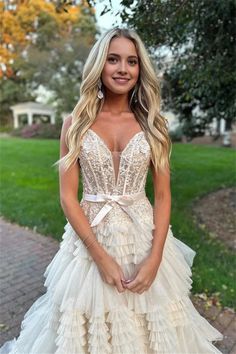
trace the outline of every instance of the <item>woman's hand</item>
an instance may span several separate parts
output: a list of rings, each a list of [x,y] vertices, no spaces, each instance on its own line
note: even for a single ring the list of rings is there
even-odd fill
[[[103,259],[96,263],[102,278],[104,282],[105,282],[110,285],[115,285],[117,289],[120,293],[125,291],[125,287],[123,286],[122,279],[124,282],[125,278],[123,272],[119,264],[108,254],[102,258]]]
[[[133,279],[128,281],[124,282],[123,283],[125,287],[126,288],[133,292],[136,292],[140,294],[149,289],[155,278],[159,267],[161,262],[162,257],[161,255],[157,255],[156,254],[155,259],[150,257],[147,258],[142,261],[137,267],[136,273]]]

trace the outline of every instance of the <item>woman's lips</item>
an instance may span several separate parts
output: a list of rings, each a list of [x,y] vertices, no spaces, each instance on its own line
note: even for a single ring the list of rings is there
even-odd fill
[[[114,78],[115,82],[119,84],[125,84],[129,82],[129,79],[121,78]]]

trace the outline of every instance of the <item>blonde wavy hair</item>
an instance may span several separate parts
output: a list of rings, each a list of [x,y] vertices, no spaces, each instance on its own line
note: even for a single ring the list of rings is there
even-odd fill
[[[172,146],[168,131],[168,126],[167,119],[160,114],[160,104],[161,100],[160,89],[160,84],[149,56],[140,38],[135,31],[123,28],[115,28],[106,32],[94,45],[91,50],[84,66],[80,91],[80,98],[78,102],[71,113],[72,121],[70,126],[66,134],[65,140],[69,151],[66,155],[57,161],[54,165],[62,164],[66,170],[73,164],[77,162],[80,152],[80,143],[83,136],[91,125],[102,108],[104,99],[100,100],[97,96],[98,90],[98,83],[102,73],[107,57],[110,43],[113,38],[122,37],[129,39],[134,43],[138,54],[140,70],[138,82],[136,84],[135,90],[136,100],[130,100],[130,107],[141,127],[144,131],[151,148],[151,159],[155,169],[163,171],[170,166],[170,159]],[[129,92],[130,97],[135,92]]]

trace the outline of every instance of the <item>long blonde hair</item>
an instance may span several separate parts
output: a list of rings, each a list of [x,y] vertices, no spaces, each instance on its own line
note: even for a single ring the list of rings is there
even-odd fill
[[[170,168],[170,159],[172,144],[168,133],[167,120],[160,113],[160,104],[161,100],[160,93],[160,85],[152,63],[146,50],[140,38],[135,31],[129,29],[119,28],[115,28],[108,31],[95,43],[90,52],[84,67],[80,92],[80,98],[78,102],[71,113],[72,121],[65,138],[68,149],[68,153],[54,164],[55,165],[62,163],[66,170],[79,159],[80,145],[81,139],[89,127],[91,126],[102,107],[104,99],[100,100],[97,96],[98,90],[98,83],[102,73],[107,57],[109,46],[112,39],[118,37],[124,37],[132,41],[136,48],[139,59],[140,71],[138,82],[136,84],[136,100],[131,100],[130,107],[141,127],[145,132],[151,148],[151,160],[156,170],[164,171],[166,167]]]

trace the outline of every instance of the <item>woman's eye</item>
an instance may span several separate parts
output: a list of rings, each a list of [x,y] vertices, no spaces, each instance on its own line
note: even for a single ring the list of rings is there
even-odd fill
[[[137,60],[129,60],[129,64],[133,66],[137,64],[138,63]]]
[[[116,64],[118,62],[118,58],[113,57],[110,57],[106,60],[108,60],[108,62],[112,64]],[[138,62],[136,59],[129,59],[128,62],[129,65],[134,66],[139,63]]]
[[[117,58],[110,57],[109,59],[108,57],[108,62],[112,63],[116,63],[117,62]]]

